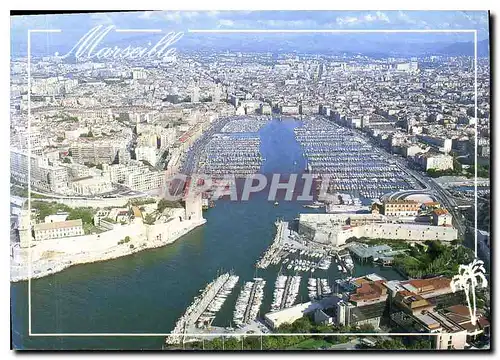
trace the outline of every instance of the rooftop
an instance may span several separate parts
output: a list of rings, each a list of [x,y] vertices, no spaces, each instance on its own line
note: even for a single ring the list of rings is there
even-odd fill
[[[439,216],[442,215],[446,215],[450,213],[445,209],[439,208],[441,209],[437,209],[433,211],[434,214]]]
[[[418,205],[418,202],[417,202],[413,200],[390,200],[383,203],[386,204],[411,204]]]
[[[82,227],[82,220],[80,219],[76,219],[74,220],[70,220],[58,222],[42,223],[34,225],[34,230],[37,231],[42,231],[55,229],[59,229],[77,227]]]
[[[357,256],[361,258],[377,257],[385,253],[392,251],[391,247],[387,245],[382,245],[370,246],[363,244],[357,243],[353,243],[348,245],[349,250],[353,252]]]
[[[414,292],[418,294],[428,293],[430,292],[447,288],[450,288],[451,279],[444,277],[433,277],[435,278],[423,279],[416,279],[410,280],[404,283],[403,282],[403,286],[409,290]]]

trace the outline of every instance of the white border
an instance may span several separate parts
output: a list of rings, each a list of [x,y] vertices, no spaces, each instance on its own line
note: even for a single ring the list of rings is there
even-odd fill
[[[392,29],[385,30],[381,29],[344,29],[323,30],[319,29],[273,30],[251,29],[247,30],[229,29],[188,29],[188,33],[474,33],[474,75],[475,105],[475,179],[474,183],[475,191],[475,254],[477,258],[477,145],[478,141],[477,104],[477,30],[461,29],[456,30],[444,29],[430,29],[426,30],[418,29],[413,30],[409,29],[396,30]],[[34,337],[143,337],[147,336],[154,337],[164,337],[171,336],[171,333],[32,333],[31,318],[31,277],[32,273],[31,258],[31,250],[28,257],[29,266],[28,291],[28,312],[29,330],[28,335]],[[174,334],[185,337],[209,337],[220,336],[224,337],[269,336],[296,336],[300,335],[309,336],[419,336],[436,336],[442,333],[375,333],[284,333],[248,334],[226,333],[220,334],[216,333],[202,334]],[[30,135],[31,123],[31,33],[50,33],[61,32],[60,29],[34,29],[28,30],[27,53],[28,59],[27,63],[28,71],[28,133]],[[31,137],[28,135],[28,212],[31,218]],[[138,32],[159,33],[162,29],[114,29],[118,32]],[[28,247],[31,248],[31,236]]]

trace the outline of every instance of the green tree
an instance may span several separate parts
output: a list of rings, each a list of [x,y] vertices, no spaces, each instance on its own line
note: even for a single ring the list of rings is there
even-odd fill
[[[75,209],[71,209],[68,218],[68,220],[82,219],[82,222],[86,224],[92,224],[93,222],[93,218],[94,214],[91,208],[73,208]]]
[[[395,350],[402,350],[406,349],[406,348],[404,344],[400,338],[395,339],[378,341],[376,344],[376,348],[380,349]]]
[[[156,217],[155,216],[151,214],[147,214],[144,219],[144,223],[149,225],[153,225],[155,223],[156,219]]]
[[[164,199],[160,199],[159,203],[158,201],[157,209],[159,213],[163,213],[163,211],[167,208],[179,208],[183,206],[178,202],[176,201],[171,201]]]

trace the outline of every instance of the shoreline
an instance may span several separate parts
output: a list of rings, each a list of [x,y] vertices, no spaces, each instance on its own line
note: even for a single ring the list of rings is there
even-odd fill
[[[65,261],[64,263],[53,266],[52,262],[43,263],[46,265],[50,264],[50,267],[45,266],[45,268],[36,273],[36,263],[32,265],[31,277],[26,266],[18,266],[12,265],[12,258],[11,261],[10,282],[13,283],[27,281],[30,279],[36,279],[51,275],[62,271],[72,266],[76,265],[87,264],[111,260],[130,255],[140,252],[144,250],[159,248],[175,242],[188,233],[206,223],[206,219],[202,219],[184,228],[177,234],[170,239],[159,241],[148,242],[143,246],[138,247],[131,249],[128,247],[123,247],[105,251],[107,252],[92,254],[90,256],[81,258],[76,261]],[[13,274],[13,269],[19,269],[18,274]]]

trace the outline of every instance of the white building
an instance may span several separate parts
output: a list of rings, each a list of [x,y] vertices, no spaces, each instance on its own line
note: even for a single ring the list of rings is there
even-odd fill
[[[67,221],[66,220],[69,215],[69,213],[59,213],[55,214],[49,215],[44,218],[44,222],[46,223],[59,222]]]
[[[277,328],[283,324],[288,323],[290,324],[302,317],[306,314],[314,311],[322,307],[317,303],[307,302],[305,303],[301,303],[288,308],[272,312],[265,314],[264,319],[267,325],[273,329]]]
[[[268,115],[272,114],[272,109],[270,105],[265,103],[262,103],[260,107],[260,113],[264,115]]]
[[[84,234],[83,227],[81,218],[80,219],[72,220],[57,222],[34,224],[34,230],[35,240],[39,241],[44,240],[67,237],[79,236]]]
[[[164,171],[146,171],[142,172],[136,172],[129,174],[125,178],[124,184],[134,190],[139,191],[146,191],[158,189],[165,183],[165,175]]]
[[[132,78],[138,80],[146,79],[147,78],[147,74],[145,70],[141,69],[133,69],[132,72]]]
[[[451,226],[452,224],[452,215],[445,209],[441,209],[441,208],[433,211],[432,218],[433,216],[433,224],[436,226],[440,226],[447,225]]]
[[[56,193],[65,193],[67,189],[68,177],[68,173],[67,169],[59,164],[49,160],[49,158],[37,156],[32,154],[30,158],[30,179],[31,185],[38,189]],[[16,180],[24,184],[28,184],[28,157],[27,153],[16,149],[11,149],[10,154],[10,166],[11,176]]]
[[[193,88],[192,86],[191,101],[193,103],[198,103],[200,100],[200,89],[197,83],[194,83]]]
[[[139,146],[135,149],[136,159],[139,160],[144,160],[148,162],[152,165],[155,166],[155,165],[157,161],[157,151],[155,147],[149,146]]]
[[[449,155],[441,154],[425,153],[423,154],[418,154],[415,159],[426,171],[432,169],[441,171],[450,169],[453,170],[453,157]]]
[[[429,224],[407,223],[402,224],[389,222],[385,216],[372,214],[300,214],[299,221],[299,233],[307,239],[314,242],[336,246],[342,246],[349,238],[372,238],[409,241],[422,241],[431,240],[452,241],[457,239],[458,234],[457,229],[451,226],[434,226]]]
[[[99,177],[94,177],[90,176],[84,178],[76,179],[71,182],[71,190],[75,192],[76,194],[86,196],[90,196],[104,193],[112,191],[113,189],[109,176]]]

